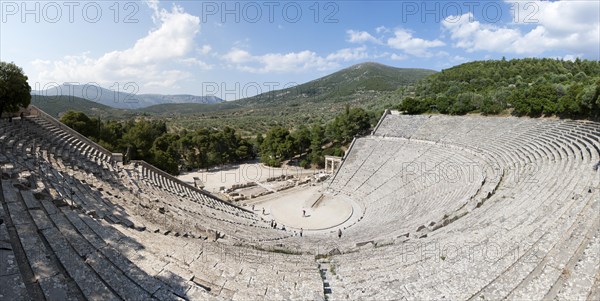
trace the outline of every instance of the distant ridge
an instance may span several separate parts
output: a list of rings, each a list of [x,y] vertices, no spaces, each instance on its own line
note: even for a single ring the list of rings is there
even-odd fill
[[[306,109],[316,109],[312,104],[327,105],[361,102],[366,99],[373,99],[382,94],[392,92],[403,86],[410,85],[428,76],[437,72],[433,70],[413,68],[398,68],[372,62],[368,62],[354,65],[331,74],[290,88],[268,92],[238,100],[209,105],[195,104],[160,104],[140,109],[141,112],[152,114],[174,114],[181,115],[232,110],[252,110],[258,108],[265,108],[269,110],[283,110],[290,107],[302,107],[306,105],[312,105]]]
[[[126,117],[135,113],[128,110],[115,108],[82,98],[69,96],[51,96],[33,95],[31,99],[31,104],[37,107],[55,118],[60,118],[61,115],[70,110],[82,112],[89,116],[95,116],[103,118],[117,119]]]
[[[57,114],[71,109],[76,110],[105,119],[116,119],[142,115],[160,118],[168,118],[178,127],[191,129],[201,127],[221,128],[224,124],[239,129],[245,134],[251,135],[256,132],[263,132],[274,125],[290,127],[328,120],[343,110],[346,106],[377,110],[391,107],[397,103],[396,98],[397,92],[437,72],[433,70],[413,68],[398,68],[370,62],[354,65],[317,79],[285,89],[272,91],[254,96],[233,101],[223,101],[210,103],[210,98],[205,102],[185,102],[190,100],[185,95],[171,96],[178,100],[150,105],[156,96],[150,95],[144,107],[137,104],[120,107],[124,110],[115,109],[113,90],[107,90],[108,99],[102,104],[106,106],[101,108],[100,103],[73,97],[63,97],[61,102],[51,101],[53,97],[40,98],[46,104],[36,104],[40,109]],[[118,98],[126,99],[126,94]]]
[[[31,95],[52,96],[56,96],[61,95],[73,98],[79,98],[88,100],[114,108],[123,109],[138,109],[161,104],[195,103],[196,104],[211,104],[223,102],[223,100],[215,96],[199,96],[183,94],[175,95],[149,94],[137,94],[137,86],[133,85],[129,86],[125,85],[117,90],[106,89],[96,85],[73,85],[67,83],[44,90],[32,91]]]

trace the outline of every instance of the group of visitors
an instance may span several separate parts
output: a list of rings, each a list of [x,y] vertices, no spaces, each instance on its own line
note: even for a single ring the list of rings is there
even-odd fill
[[[273,229],[278,229],[277,226],[278,226],[276,221],[272,219],[270,223],[270,227]],[[294,230],[294,236],[298,234],[299,234],[300,237],[303,237],[303,227],[302,229],[301,227],[299,232],[295,232]],[[338,238],[341,238],[342,236],[342,230],[340,229],[338,229],[337,234]],[[302,215],[303,217],[307,217],[306,212],[307,211],[303,209],[302,211]],[[262,214],[265,215],[266,214],[265,209],[263,206],[262,210]],[[285,231],[286,230],[285,225],[282,225],[281,230]],[[252,205],[252,211],[256,210],[255,209],[255,205]]]
[[[278,225],[276,221],[272,220],[271,221],[271,228],[275,229],[279,229],[277,227]],[[286,231],[286,229],[285,225],[282,225],[281,228],[281,230]]]

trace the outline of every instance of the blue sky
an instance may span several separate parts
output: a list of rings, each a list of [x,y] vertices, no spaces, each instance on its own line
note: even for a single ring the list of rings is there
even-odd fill
[[[398,67],[423,68],[439,70],[470,61],[488,59],[536,57],[600,59],[600,1],[592,1],[305,1],[285,2],[263,1],[49,1],[2,1],[0,5],[0,60],[14,62],[24,68],[33,89],[41,89],[65,82],[98,84],[109,89],[138,93],[214,95],[231,100],[308,81],[361,62],[372,61]]]

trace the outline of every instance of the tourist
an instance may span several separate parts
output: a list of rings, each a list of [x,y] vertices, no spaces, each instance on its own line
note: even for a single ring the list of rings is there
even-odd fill
[[[342,234],[342,230],[340,229],[338,229],[338,238],[341,238]]]
[[[253,203],[252,207],[252,211],[256,210],[255,209],[255,205]]]
[[[300,231],[300,237],[304,236],[303,235],[303,228],[301,228]]]
[[[306,210],[302,210],[303,214],[303,215],[301,216],[306,217]]]
[[[265,215],[265,209],[263,206],[262,210],[262,214]]]

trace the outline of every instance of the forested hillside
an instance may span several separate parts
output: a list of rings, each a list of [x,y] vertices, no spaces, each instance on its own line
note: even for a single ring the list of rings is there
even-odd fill
[[[562,117],[591,118],[597,117],[600,112],[600,102],[598,98],[600,91],[600,62],[584,60],[569,61],[550,59],[528,59],[481,61],[468,63],[447,69],[423,79],[415,87],[402,89],[403,102],[398,108],[412,114],[428,112],[439,112],[445,114],[463,114],[471,112],[480,112],[484,114],[496,114],[508,111],[516,115],[541,116],[557,115]]]
[[[112,152],[121,152],[130,160],[144,160],[171,174],[178,174],[181,169],[186,170],[204,168],[245,161],[260,156],[262,162],[270,166],[279,166],[285,161],[295,158],[302,167],[323,166],[323,155],[343,155],[340,147],[349,143],[354,136],[367,133],[376,117],[362,109],[346,107],[346,109],[327,124],[316,123],[309,126],[301,125],[294,131],[281,127],[274,127],[252,139],[242,137],[236,130],[229,127],[216,128],[201,128],[194,130],[169,130],[164,120],[153,120],[143,117],[125,121],[103,120],[95,117],[91,118],[81,112],[67,111],[59,121],[91,139]]]
[[[436,72],[432,70],[408,68],[397,68],[375,63],[362,63],[344,69],[321,78],[289,88],[267,92],[251,97],[211,105],[189,104],[152,106],[137,112],[167,119],[168,124],[180,129],[217,128],[229,127],[234,128],[244,136],[253,136],[279,126],[292,129],[300,125],[310,126],[315,123],[325,124],[344,111],[347,105],[353,108],[360,107],[366,110],[381,111],[398,103],[399,99],[391,98],[397,89],[410,85]]]

